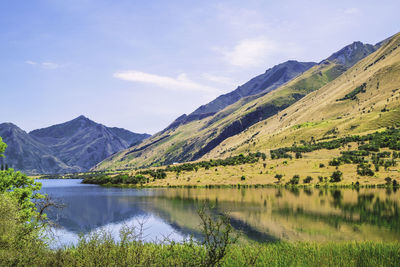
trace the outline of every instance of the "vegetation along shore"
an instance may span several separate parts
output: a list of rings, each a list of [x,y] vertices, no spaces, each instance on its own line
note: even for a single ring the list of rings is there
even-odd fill
[[[108,172],[95,172],[72,176],[76,178],[82,178],[84,183],[112,186],[139,187],[201,187],[278,186],[354,187],[399,187],[400,175],[398,164],[400,156],[400,128],[392,128],[363,135],[354,135],[341,138],[333,138],[317,141],[313,139],[289,146],[270,150],[269,155],[261,152],[236,155],[227,158],[178,164],[161,167],[131,170],[117,170]]]

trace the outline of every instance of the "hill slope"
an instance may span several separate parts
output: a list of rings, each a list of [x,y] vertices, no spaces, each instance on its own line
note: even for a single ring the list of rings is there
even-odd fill
[[[181,118],[182,123],[177,120],[165,130],[153,136],[139,145],[116,154],[97,165],[94,169],[124,168],[165,165],[173,163],[199,159],[221,144],[226,139],[244,131],[253,125],[274,115],[288,107],[309,93],[314,91],[334,80],[343,73],[359,59],[375,50],[376,46],[353,43],[333,55],[319,64],[314,66],[295,78],[274,90],[267,93],[261,93],[244,97],[211,116],[200,117],[196,120],[185,120],[185,116]]]
[[[119,128],[110,128],[94,122],[83,116],[82,116],[68,122],[37,130],[27,133],[11,123],[0,124],[0,135],[8,145],[8,147],[5,153],[7,163],[14,168],[30,174],[43,173],[60,173],[67,172],[86,171],[102,160],[116,152],[127,148],[133,144],[135,144],[150,136],[146,134],[138,134]]]
[[[208,114],[214,114],[227,106],[232,104],[245,97],[262,93],[267,93],[273,90],[317,64],[314,62],[299,62],[292,60],[290,60],[277,65],[269,69],[264,73],[252,79],[231,92],[220,96],[209,103],[200,107],[189,115]]]
[[[239,87],[233,91],[218,97],[214,100],[206,104],[201,106],[193,112],[188,115],[184,114],[176,119],[175,121],[168,126],[166,130],[178,127],[180,125],[188,123],[195,120],[200,120],[212,116],[226,107],[239,101],[240,100],[245,100],[250,101],[249,96],[253,96],[257,95],[266,94],[277,88],[317,64],[313,62],[299,62],[292,60],[277,65],[269,69],[264,73],[257,76]]]
[[[264,121],[254,125],[247,131],[227,139],[207,154],[204,158],[210,158],[226,156],[252,150],[268,151],[268,149],[291,145],[298,142],[345,136],[353,134],[362,134],[387,127],[391,127],[400,123],[400,33],[382,45],[379,50],[362,60],[335,80],[327,84],[317,91],[309,94],[301,100],[274,116]]]

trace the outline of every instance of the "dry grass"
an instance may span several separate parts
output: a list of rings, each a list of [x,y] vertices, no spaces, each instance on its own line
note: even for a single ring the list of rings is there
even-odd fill
[[[144,185],[149,187],[160,186],[195,186],[218,185],[279,185],[274,175],[282,173],[283,177],[280,184],[283,185],[295,175],[300,175],[300,184],[303,184],[303,179],[310,175],[313,179],[310,184],[317,184],[319,181],[317,176],[330,177],[333,172],[337,170],[335,166],[329,166],[329,162],[334,157],[340,156],[340,151],[354,149],[355,145],[354,143],[351,148],[338,149],[332,150],[320,150],[303,154],[303,158],[299,159],[280,159],[274,160],[268,159],[264,162],[260,160],[258,163],[233,166],[220,166],[207,170],[200,168],[197,172],[193,171],[183,172],[178,175],[174,172],[167,172],[167,178],[154,181]],[[358,181],[361,185],[370,185],[385,184],[384,178],[389,176],[393,179],[400,180],[400,166],[390,167],[385,171],[383,167],[372,177],[362,177],[356,174],[356,164],[345,164],[338,167],[338,170],[343,171],[343,180],[336,184],[343,185],[350,185]],[[320,168],[321,162],[326,167]],[[245,175],[245,180],[240,179]],[[264,163],[267,165],[264,169]]]
[[[296,141],[309,140],[312,136],[317,139],[323,137],[328,131],[337,128],[337,136],[366,133],[396,124],[400,122],[400,49],[392,50],[400,45],[400,33],[391,42],[355,65],[343,74],[317,91],[313,92],[273,117],[258,123],[254,125],[247,130],[237,135],[227,139],[203,158],[217,158],[248,151],[262,150],[290,145]],[[363,83],[367,83],[366,92],[357,95],[358,100],[336,101]],[[306,127],[295,129],[297,125],[309,125]],[[384,54],[387,55],[383,60],[377,61]],[[365,70],[365,68],[375,61],[377,62]],[[390,112],[381,112],[386,107]]]

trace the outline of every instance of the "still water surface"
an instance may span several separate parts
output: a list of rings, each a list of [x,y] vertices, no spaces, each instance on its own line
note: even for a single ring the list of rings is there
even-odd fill
[[[108,230],[117,240],[119,231],[124,226],[138,226],[144,222],[144,239],[148,241],[161,241],[166,238],[179,241],[191,235],[198,236],[199,220],[197,214],[197,206],[207,200],[214,206],[217,213],[227,211],[235,229],[242,232],[245,238],[261,242],[271,242],[280,240],[295,241],[305,241],[378,240],[385,241],[400,240],[400,191],[380,189],[295,189],[259,188],[223,189],[196,189],[182,188],[132,189],[106,188],[95,185],[82,185],[80,180],[39,180],[43,185],[41,192],[66,205],[62,210],[48,210],[48,217],[58,225],[54,232],[58,246],[76,243],[80,233],[85,234],[101,230]]]

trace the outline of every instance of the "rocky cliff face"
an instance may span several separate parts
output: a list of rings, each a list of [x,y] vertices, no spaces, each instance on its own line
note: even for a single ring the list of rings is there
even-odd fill
[[[356,41],[351,44],[346,46],[340,50],[333,54],[322,62],[330,61],[344,66],[347,68],[349,68],[362,59],[372,53],[376,51],[380,46],[383,43],[381,42],[375,45],[365,44],[359,41]]]
[[[146,134],[137,134],[121,128],[110,128],[94,122],[83,116],[77,118],[68,122],[37,130],[27,133],[13,124],[9,123],[0,124],[0,135],[8,146],[5,153],[5,162],[12,167],[30,174],[51,173],[58,173],[84,171],[88,170],[96,164],[114,153],[127,148],[135,144],[150,136]]]

